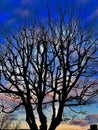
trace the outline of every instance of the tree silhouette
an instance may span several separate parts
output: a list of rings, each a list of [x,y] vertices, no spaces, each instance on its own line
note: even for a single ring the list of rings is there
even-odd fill
[[[31,130],[39,130],[36,122],[35,114],[36,116],[35,109],[37,113],[41,124],[40,126],[40,130],[55,130],[62,120],[62,116],[63,112],[65,106],[71,106],[84,105],[89,102],[92,97],[97,95],[98,90],[97,89],[97,81],[96,79],[97,67],[94,67],[96,63],[97,59],[96,55],[97,51],[98,40],[93,22],[91,25],[84,26],[79,18],[76,19],[72,14],[66,21],[65,16],[66,18],[65,12],[60,12],[60,16],[58,20],[53,20],[48,14],[48,19],[45,23],[36,21],[31,27],[26,27],[26,26],[19,28],[16,34],[12,33],[6,33],[4,36],[3,34],[4,42],[2,49],[3,50],[0,56],[1,74],[0,89],[0,93],[2,93],[9,97],[11,102],[10,105],[12,107],[6,107],[6,104],[2,103],[2,111],[8,113],[14,112],[16,110],[22,105],[24,109],[26,114],[26,120]],[[47,106],[52,108],[52,113],[51,122],[49,128],[47,128],[47,115],[43,112],[43,107],[47,107]]]

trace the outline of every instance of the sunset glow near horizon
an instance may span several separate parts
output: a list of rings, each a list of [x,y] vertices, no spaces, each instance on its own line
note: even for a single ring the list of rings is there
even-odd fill
[[[42,20],[43,20],[47,18],[47,4],[51,10],[52,14],[52,17],[58,17],[56,13],[56,5],[59,4],[63,9],[66,2],[66,0],[0,0],[0,26],[4,25],[3,24],[7,27],[13,30],[15,26],[19,26],[18,25],[23,23],[24,17],[29,18],[32,16],[32,18],[37,16],[36,15],[37,13]],[[76,107],[72,108],[76,110],[77,111],[79,111],[80,109],[86,111],[86,114],[82,115],[81,114],[77,115],[72,113],[71,112],[69,109],[65,110],[64,113],[65,114],[67,113],[69,120],[75,117],[77,118],[73,121],[71,121],[71,124],[77,126],[77,125],[81,126],[85,126],[89,124],[98,123],[98,96],[93,99],[95,103],[87,106],[80,107]],[[70,6],[76,5],[77,9],[78,7],[81,14],[81,16],[84,22],[85,21],[91,20],[96,18],[97,22],[97,28],[98,26],[98,0],[68,0],[68,5],[66,6],[72,7]],[[24,121],[25,119],[24,111],[21,108],[20,110],[15,112],[15,117],[17,120]]]

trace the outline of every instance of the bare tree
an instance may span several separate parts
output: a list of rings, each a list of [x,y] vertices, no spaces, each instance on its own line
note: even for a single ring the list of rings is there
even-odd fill
[[[8,113],[14,112],[16,110],[22,105],[25,110],[26,116],[26,120],[31,130],[39,130],[36,121],[35,114],[36,116],[35,109],[37,113],[41,124],[40,126],[40,130],[55,130],[62,120],[62,116],[63,112],[65,106],[71,106],[84,105],[89,102],[92,97],[97,95],[98,90],[97,87],[97,83],[96,74],[98,69],[95,65],[97,60],[96,53],[97,53],[98,37],[95,33],[96,33],[93,22],[90,26],[85,26],[81,23],[79,18],[72,17],[72,14],[66,21],[65,16],[65,12],[61,11],[59,19],[57,21],[52,19],[49,14],[48,18],[48,22],[44,24],[40,22],[39,24],[35,23],[30,27],[21,27],[16,34],[12,33],[8,33],[2,36],[6,39],[4,39],[4,43],[3,45],[5,49],[0,56],[1,72],[0,93],[4,93],[8,97],[9,97],[11,102],[16,102],[10,107],[6,107],[6,104],[2,103],[2,111]],[[50,106],[52,110],[52,114],[51,121],[49,128],[47,128],[47,115],[44,113],[43,108],[46,105]]]

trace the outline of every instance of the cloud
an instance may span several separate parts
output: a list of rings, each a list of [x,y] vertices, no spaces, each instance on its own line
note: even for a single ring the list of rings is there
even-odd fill
[[[15,106],[20,105],[18,104],[22,101],[21,100],[18,96],[12,95],[8,96],[8,94],[0,93],[0,106],[2,107],[4,104],[4,110],[7,111],[13,110]],[[0,110],[1,110],[1,109],[0,108]]]
[[[69,123],[72,125],[85,126],[86,126],[90,123],[86,120],[84,119],[75,119],[77,120],[73,120]]]
[[[14,14],[18,16],[19,17],[24,18],[26,15],[26,17],[30,15],[31,14],[31,10],[29,9],[18,8],[14,10]]]
[[[26,4],[24,5],[29,4],[33,4],[33,1],[31,0],[22,0],[21,3],[22,4]]]
[[[98,8],[93,12],[92,16],[94,17],[98,17]]]
[[[86,116],[85,119],[88,120],[89,123],[91,124],[98,123],[98,114],[90,114]]]
[[[80,0],[80,3],[86,3],[90,0]]]
[[[94,9],[94,12],[87,18],[90,19],[98,17],[98,7],[95,11]]]
[[[11,25],[15,23],[15,18],[10,18],[12,19],[8,19],[4,22],[8,25]]]
[[[98,122],[98,114],[90,114],[86,116],[85,119],[75,119],[70,122],[71,125],[82,126],[86,126],[90,124],[97,124]]]

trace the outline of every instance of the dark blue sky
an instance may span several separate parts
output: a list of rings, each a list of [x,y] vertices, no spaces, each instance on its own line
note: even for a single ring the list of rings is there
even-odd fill
[[[47,5],[48,5],[51,10],[52,14],[54,14],[54,16],[58,15],[56,14],[56,10],[57,4],[62,6],[60,7],[63,9],[66,2],[66,0],[4,0],[0,0],[0,25],[2,22],[9,26],[9,25],[13,25],[18,23],[16,22],[22,21],[25,15],[26,17],[33,15],[31,16],[36,16],[36,12],[37,13],[43,18],[45,18],[47,13],[47,9],[46,11]],[[96,17],[97,19],[98,17],[98,0],[67,0],[68,1],[67,8],[72,7],[72,6],[74,2],[75,7],[76,7],[80,10],[82,17],[84,20],[90,18],[92,19]]]

